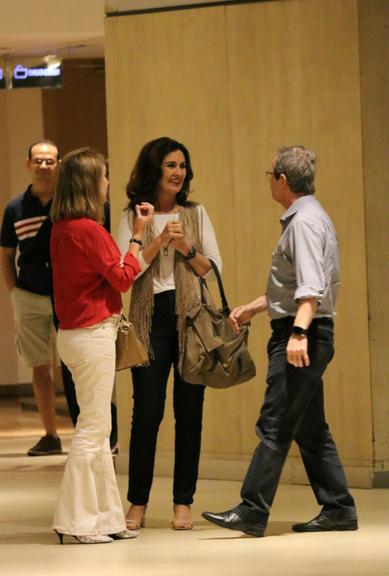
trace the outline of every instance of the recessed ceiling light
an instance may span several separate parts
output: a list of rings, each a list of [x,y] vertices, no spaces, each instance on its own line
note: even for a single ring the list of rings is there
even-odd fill
[[[43,60],[49,69],[50,68],[57,68],[61,66],[62,60],[61,58],[54,54],[49,54],[43,58]]]

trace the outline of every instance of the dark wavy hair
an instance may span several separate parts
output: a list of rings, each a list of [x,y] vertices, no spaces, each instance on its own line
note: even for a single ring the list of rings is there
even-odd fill
[[[182,187],[176,198],[177,204],[182,205],[188,205],[189,201],[187,200],[190,189],[190,182],[193,177],[193,172],[191,164],[189,150],[181,143],[168,137],[161,137],[145,144],[140,152],[126,187],[126,193],[129,200],[128,208],[135,211],[135,205],[144,202],[149,202],[155,206],[157,199],[158,184],[162,176],[162,170],[161,166],[164,158],[170,153],[178,150],[182,151],[185,158],[186,166],[186,176]]]

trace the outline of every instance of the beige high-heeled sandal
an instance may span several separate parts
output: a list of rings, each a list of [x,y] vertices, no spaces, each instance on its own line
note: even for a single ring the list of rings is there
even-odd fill
[[[147,505],[137,505],[131,504],[131,505],[127,513],[125,518],[127,529],[131,531],[138,530],[145,527],[145,516]]]
[[[193,530],[193,522],[191,517],[190,506],[181,504],[174,504],[174,516],[172,522],[172,528],[175,530]]]
[[[100,534],[96,535],[72,535],[64,534],[55,530],[54,531],[58,537],[61,545],[63,544],[64,536],[68,536],[74,539],[81,544],[97,544],[108,543],[113,542],[114,539],[108,535],[104,535]]]

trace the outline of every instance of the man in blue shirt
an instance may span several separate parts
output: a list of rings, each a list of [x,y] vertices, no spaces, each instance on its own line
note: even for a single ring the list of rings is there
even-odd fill
[[[27,167],[31,175],[31,184],[24,193],[13,199],[7,206],[4,213],[1,231],[1,266],[6,285],[10,294],[16,327],[18,351],[25,365],[32,368],[34,393],[46,435],[28,451],[28,456],[45,455],[62,453],[61,443],[56,431],[55,398],[55,388],[51,373],[52,329],[53,318],[51,296],[51,274],[43,245],[41,252],[35,245],[33,253],[42,253],[42,257],[37,258],[30,255],[31,248],[39,239],[38,232],[43,223],[49,216],[52,199],[57,181],[58,159],[58,150],[56,145],[48,140],[42,140],[31,145],[28,152]],[[16,267],[17,249],[19,253]]]
[[[241,489],[241,503],[230,510],[220,513],[204,512],[203,517],[217,525],[259,537],[263,536],[284,463],[293,439],[298,444],[307,474],[318,503],[322,508],[320,514],[310,521],[293,525],[293,531],[300,532],[346,530],[357,530],[358,524],[354,501],[348,489],[344,473],[335,444],[325,419],[322,375],[333,356],[333,315],[339,284],[339,261],[337,240],[333,224],[324,209],[314,197],[315,154],[302,146],[294,146],[280,150],[267,174],[273,199],[284,207],[285,211],[281,219],[282,233],[273,256],[266,294],[247,304],[233,309],[231,319],[236,330],[258,313],[267,310],[271,320],[272,333],[268,346],[268,368],[266,393],[256,429],[261,441],[254,453]]]

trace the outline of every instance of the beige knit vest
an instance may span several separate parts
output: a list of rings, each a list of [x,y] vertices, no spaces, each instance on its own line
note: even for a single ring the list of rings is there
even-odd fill
[[[145,272],[134,282],[131,295],[129,317],[135,328],[137,336],[149,351],[151,359],[153,356],[150,341],[151,324],[154,304],[153,285],[154,276],[158,277],[161,272],[160,260],[162,255],[159,253]],[[187,308],[201,299],[199,278],[190,265],[177,250],[174,257],[174,272],[176,295],[177,328],[179,335],[179,349],[182,350],[183,332]],[[194,245],[201,252],[201,230],[202,225],[199,221],[198,204],[190,202],[187,206],[180,207],[180,220],[183,225],[184,236],[190,245]],[[145,229],[143,243],[146,247],[156,236],[153,223]]]

